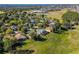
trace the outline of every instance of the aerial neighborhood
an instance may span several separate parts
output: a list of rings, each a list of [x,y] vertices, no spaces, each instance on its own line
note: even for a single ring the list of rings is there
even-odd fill
[[[73,43],[75,42],[79,43],[78,39],[79,33],[75,34],[76,32],[73,31],[78,31],[79,29],[77,29],[79,25],[79,12],[78,14],[79,10],[78,10],[79,5],[48,5],[46,6],[29,6],[29,8],[26,6],[22,6],[18,8],[19,7],[6,7],[0,8],[0,53],[5,54],[9,53],[10,54],[29,54],[34,53],[38,54],[41,53],[45,54],[46,53],[48,54],[53,53],[51,54],[56,53],[74,53],[76,52],[72,52],[75,51],[75,47],[78,51],[79,49],[78,44]],[[71,39],[72,37],[72,41]]]

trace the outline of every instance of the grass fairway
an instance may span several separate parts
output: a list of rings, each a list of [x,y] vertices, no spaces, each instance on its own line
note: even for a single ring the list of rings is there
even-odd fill
[[[49,11],[48,14],[48,18],[52,17],[50,18],[54,19],[55,18],[60,20],[61,24],[62,22],[62,15],[68,11],[67,9],[64,9],[60,11]]]
[[[70,49],[72,49],[72,52],[70,53],[78,53],[79,55],[79,26],[76,26],[76,29],[72,30],[69,31],[68,34],[69,32],[69,37],[68,37],[70,41],[71,44],[69,46]]]

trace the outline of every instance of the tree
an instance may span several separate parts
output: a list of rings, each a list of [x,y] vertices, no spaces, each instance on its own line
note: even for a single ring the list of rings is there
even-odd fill
[[[5,52],[10,53],[13,51],[13,45],[18,41],[14,38],[5,38],[4,36],[3,41],[3,47]]]
[[[12,34],[13,32],[13,30],[9,28],[6,30],[6,34]]]
[[[62,32],[61,31],[61,22],[60,24],[59,19],[55,19],[54,18],[55,22],[53,26],[53,32],[58,33]]]
[[[10,21],[9,24],[10,25],[18,25],[18,20],[16,19],[14,19]]]
[[[3,35],[0,34],[0,53],[1,53],[5,52],[3,50]]]
[[[79,14],[77,12],[69,11],[65,13],[65,15],[64,13],[62,17],[63,21],[63,24],[67,26],[63,26],[68,29],[68,28],[72,28],[72,25],[78,24],[79,22]]]
[[[35,30],[31,30],[29,33],[29,35],[30,35],[33,40],[36,35],[37,35]]]

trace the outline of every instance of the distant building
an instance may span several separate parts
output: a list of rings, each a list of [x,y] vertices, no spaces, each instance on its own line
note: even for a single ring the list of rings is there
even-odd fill
[[[76,6],[76,10],[79,14],[79,6]]]
[[[46,11],[42,10],[33,10],[30,12],[35,13],[44,13]]]

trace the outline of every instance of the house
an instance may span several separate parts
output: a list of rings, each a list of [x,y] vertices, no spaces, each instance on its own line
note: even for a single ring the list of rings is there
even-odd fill
[[[28,34],[26,35],[28,39],[32,39],[32,37]]]
[[[38,26],[34,26],[34,29],[38,29],[39,27]]]
[[[52,30],[52,28],[48,27],[47,27],[44,29],[48,32],[51,32]]]
[[[48,23],[52,23],[54,21],[52,20],[48,20]]]
[[[27,14],[27,11],[22,11],[21,14]]]
[[[45,11],[39,10],[32,10],[32,13],[43,13]]]
[[[37,23],[36,22],[36,21],[32,19],[32,20],[29,21],[33,24]]]
[[[45,21],[43,20],[39,20],[40,23],[43,23]]]
[[[44,29],[38,29],[36,30],[38,35],[43,34],[41,35],[46,35],[48,32]]]
[[[27,39],[26,36],[22,35],[20,32],[16,32],[15,38],[18,40],[23,40]]]
[[[51,28],[53,28],[55,24],[55,21],[50,21],[49,26]]]
[[[12,28],[11,29],[15,31],[19,30],[18,29],[18,27],[14,25],[10,27]]]

